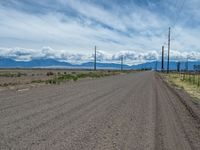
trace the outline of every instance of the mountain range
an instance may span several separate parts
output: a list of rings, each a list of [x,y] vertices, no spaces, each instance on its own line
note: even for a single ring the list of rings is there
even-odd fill
[[[0,68],[71,68],[88,69],[92,69],[94,65],[94,63],[92,62],[88,62],[80,64],[73,64],[66,62],[60,61],[53,59],[43,59],[45,58],[40,59],[36,59],[28,61],[17,61],[13,59],[9,58],[0,58]],[[149,62],[135,65],[128,65],[124,64],[123,67],[125,69],[149,69],[160,70],[161,66],[161,62],[159,61],[151,61],[153,62]],[[113,63],[97,63],[97,69],[119,69],[121,68],[121,64]],[[193,70],[194,69],[194,65],[200,65],[200,62],[198,61],[189,61],[188,64],[188,68],[189,70]],[[177,68],[177,62],[173,61],[171,61],[170,64],[170,70],[176,70]],[[187,63],[185,62],[181,62],[180,67],[181,70],[183,70],[187,67]],[[167,62],[166,61],[164,67],[166,70],[167,66]]]

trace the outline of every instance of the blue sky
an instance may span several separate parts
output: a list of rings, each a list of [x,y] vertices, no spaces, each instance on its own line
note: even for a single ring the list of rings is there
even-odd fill
[[[21,60],[28,60],[40,57],[45,57],[68,61],[76,63],[77,62],[88,61],[92,59],[93,47],[97,44],[99,60],[104,61],[118,61],[122,53],[129,64],[131,64],[160,59],[160,51],[162,44],[166,47],[168,27],[172,26],[172,41],[171,45],[172,53],[172,59],[178,60],[182,60],[188,57],[192,59],[200,59],[200,46],[199,42],[200,36],[200,0],[42,0],[38,1],[32,0],[0,0],[0,55]]]

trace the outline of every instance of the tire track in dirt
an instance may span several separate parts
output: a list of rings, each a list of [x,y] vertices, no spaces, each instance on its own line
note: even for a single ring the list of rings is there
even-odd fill
[[[19,94],[13,91],[8,91],[11,95],[8,99],[0,96],[0,149],[22,149],[36,150],[45,149],[54,150],[58,149],[89,150],[97,149],[98,150],[111,150],[122,149],[126,150],[139,149],[146,149],[150,150],[159,149],[175,149],[180,150],[199,149],[200,145],[200,133],[197,119],[190,112],[181,101],[179,96],[170,89],[154,72],[149,71],[111,77],[94,80],[58,85],[54,86],[40,87]],[[1,96],[6,96],[6,92],[0,93]]]

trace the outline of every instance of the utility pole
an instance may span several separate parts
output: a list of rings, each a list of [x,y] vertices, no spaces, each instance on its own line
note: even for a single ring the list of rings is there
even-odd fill
[[[187,55],[186,67],[186,72],[188,72],[189,68],[188,62],[189,64],[188,60],[188,56]]]
[[[180,72],[180,68],[181,62],[179,60],[177,63],[177,72]]]
[[[157,69],[158,61],[156,59],[155,66],[155,71],[157,71]]]
[[[185,64],[185,71],[183,76],[184,80],[186,76],[187,76],[188,70],[188,56],[187,56]]]
[[[96,70],[96,47],[95,45],[95,49],[94,60],[94,70]]]
[[[123,54],[121,57],[121,71],[123,71]]]
[[[164,71],[164,46],[162,46],[162,58],[161,71]]]
[[[169,61],[170,57],[170,34],[171,30],[170,32],[171,28],[169,27],[168,40],[168,56],[167,69],[167,73],[169,73],[169,63],[170,59]]]

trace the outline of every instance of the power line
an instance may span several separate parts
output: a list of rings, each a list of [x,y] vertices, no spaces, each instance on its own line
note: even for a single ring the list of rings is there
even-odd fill
[[[182,5],[180,7],[180,9],[179,9],[177,14],[176,15],[174,22],[171,27],[174,28],[176,25],[179,19],[181,13],[183,9],[185,4],[185,0],[183,0]]]
[[[184,7],[186,1],[184,0],[183,0],[181,5],[180,6],[179,11],[178,9],[178,13],[176,13],[176,16],[174,21],[172,25],[171,26],[173,31],[174,29],[174,33],[176,33],[176,34],[173,38],[174,40],[174,38],[177,34],[177,32],[175,32],[175,27],[180,17],[180,15]],[[178,4],[178,3],[177,2],[177,4]]]
[[[172,33],[176,33],[171,40],[173,39],[174,41],[175,39],[175,37],[177,35],[177,32],[175,32],[175,27],[176,26],[178,21],[180,17],[180,15],[184,7],[186,0],[183,0],[182,3],[181,3],[179,8],[176,12],[175,18],[172,24],[171,25],[171,30],[173,30],[174,32]],[[177,1],[179,0],[176,0],[175,7],[176,8],[177,7],[179,2]]]
[[[178,0],[176,0],[174,6],[175,4],[174,8],[176,9],[178,4]],[[168,30],[163,30],[159,35],[161,35],[168,32],[166,31]],[[167,42],[164,41],[163,44],[164,46],[167,45]],[[176,12],[176,18],[174,19],[177,20],[177,16],[178,16]],[[181,9],[183,9],[183,4],[182,7]],[[171,25],[172,27],[174,23]],[[185,0],[184,0],[184,4],[185,2]],[[173,21],[175,22],[177,21]]]
[[[184,28],[180,28],[178,32],[176,30],[174,37],[173,35],[173,40],[175,40],[175,37],[180,33],[182,33],[183,29]],[[184,23],[187,23],[192,19],[194,18],[194,14],[189,17],[188,18],[186,22]]]
[[[170,50],[171,42],[170,44],[171,40],[171,27],[169,27],[168,38],[168,54],[167,69],[167,73],[169,73],[170,61],[169,63],[170,59]],[[185,4],[185,0],[183,0],[182,4],[177,14],[176,15],[174,22],[172,25],[172,28],[176,28],[175,27],[179,19],[181,12],[182,11]]]

